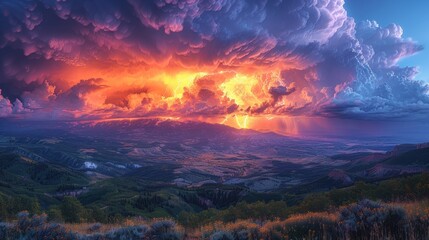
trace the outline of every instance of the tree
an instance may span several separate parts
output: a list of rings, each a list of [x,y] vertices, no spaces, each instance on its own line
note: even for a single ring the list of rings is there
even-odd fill
[[[95,222],[106,223],[108,222],[108,217],[106,213],[100,208],[98,207],[93,207],[91,213],[92,220],[97,221]]]
[[[15,214],[21,211],[27,211],[32,214],[36,214],[40,213],[40,205],[37,199],[38,198],[32,198],[25,196],[18,196],[13,198],[12,198],[10,202],[10,206],[9,213],[14,214]]]
[[[60,206],[61,211],[61,215],[62,215],[65,222],[75,223],[79,223],[83,221],[85,218],[85,209],[81,203],[80,204],[79,200],[73,197],[64,197],[61,207]]]
[[[49,222],[50,221],[57,222],[61,222],[65,220],[63,219],[61,209],[57,207],[51,207],[47,212]]]
[[[322,194],[313,194],[306,196],[299,206],[301,212],[313,212],[324,211],[328,209],[332,204],[326,194],[320,193]]]

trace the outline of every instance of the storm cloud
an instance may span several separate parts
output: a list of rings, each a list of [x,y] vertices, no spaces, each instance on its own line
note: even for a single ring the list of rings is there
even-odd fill
[[[301,115],[346,118],[364,118],[379,119],[423,116],[429,109],[428,85],[415,79],[417,68],[397,66],[399,60],[424,49],[410,38],[404,38],[401,26],[393,24],[384,27],[373,21],[356,22],[347,15],[343,0],[195,0],[189,1],[167,0],[84,0],[80,1],[62,0],[3,0],[0,4],[0,117],[49,118],[123,117],[138,116],[207,116],[239,114]]]

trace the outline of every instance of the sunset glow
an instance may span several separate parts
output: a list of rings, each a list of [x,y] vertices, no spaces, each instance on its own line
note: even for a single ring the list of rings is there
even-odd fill
[[[155,117],[175,118],[224,124],[235,127],[279,132],[298,135],[303,127],[317,125],[325,119],[357,119],[381,122],[399,118],[421,119],[429,108],[428,84],[416,78],[418,68],[398,65],[401,60],[422,51],[423,47],[413,39],[403,36],[404,30],[397,24],[383,26],[374,21],[357,21],[349,15],[342,0],[290,3],[286,1],[237,1],[233,3],[226,1],[142,1],[130,0],[123,4],[113,1],[93,1],[83,4],[76,1],[5,1],[0,4],[2,26],[0,50],[1,71],[0,78],[0,118],[34,120],[79,120]]]

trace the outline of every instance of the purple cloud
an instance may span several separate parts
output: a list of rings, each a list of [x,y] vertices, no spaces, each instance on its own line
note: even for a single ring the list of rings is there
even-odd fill
[[[1,89],[0,92],[0,117],[6,117],[13,113],[12,112],[14,111],[12,110],[13,106],[10,101],[10,100],[6,98],[2,95],[1,94]]]
[[[114,116],[133,114],[153,114],[219,115],[240,112],[244,114],[286,114],[349,118],[382,118],[424,115],[429,107],[427,84],[415,79],[416,68],[396,66],[399,60],[422,50],[422,46],[412,40],[403,37],[403,30],[399,25],[393,24],[383,27],[372,21],[357,23],[347,15],[343,0],[276,0],[272,1],[246,0],[194,0],[190,1],[156,0],[141,1],[89,0],[76,1],[34,0],[17,1],[5,0],[0,3],[0,87],[3,91],[0,100],[1,117],[9,117],[16,113],[32,116],[48,109],[78,111],[86,106],[86,96],[96,91],[109,88],[98,79],[97,72],[108,72],[112,66],[163,69],[169,68],[213,72],[233,71],[249,73],[253,69],[260,75],[271,73],[274,68],[281,72],[277,79],[260,80],[253,89],[251,94],[267,98],[253,106],[238,106],[234,100],[227,97],[219,86],[232,76],[220,76],[211,73],[194,80],[195,84],[184,90],[183,99],[167,103],[162,101],[168,94],[155,96],[151,89],[146,87],[146,79],[139,79],[141,86],[122,89],[110,89],[104,100],[104,109],[93,109],[98,112],[111,111]],[[96,69],[94,79],[85,80],[77,79],[70,80],[69,74],[90,69]],[[141,95],[139,99],[140,106],[130,112],[130,95]],[[118,81],[116,78],[103,81]]]

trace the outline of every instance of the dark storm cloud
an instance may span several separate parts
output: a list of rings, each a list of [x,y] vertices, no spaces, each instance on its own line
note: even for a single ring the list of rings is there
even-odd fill
[[[57,96],[56,102],[62,107],[69,110],[76,110],[81,109],[85,106],[85,101],[84,97],[88,94],[92,92],[107,87],[104,85],[102,85],[103,79],[89,79],[87,80],[82,80],[77,84],[72,87],[67,91],[62,93]]]
[[[135,87],[135,88],[126,89],[126,90],[117,91],[111,94],[106,98],[105,103],[108,104],[112,104],[116,106],[124,108],[124,107],[129,108],[130,106],[129,99],[128,101],[127,97],[133,94],[144,94],[148,93],[148,89],[146,88],[139,88]],[[141,101],[143,105],[150,102],[149,98],[145,98]]]
[[[236,102],[226,96],[218,86],[226,80],[219,76],[196,79],[196,85],[185,90],[182,98],[172,105],[180,114],[226,114],[239,111],[255,114],[297,114],[352,118],[366,116],[380,118],[426,112],[429,105],[427,84],[414,80],[416,68],[401,68],[396,65],[400,59],[420,51],[422,47],[413,41],[402,36],[402,27],[393,24],[383,28],[373,21],[358,23],[348,17],[342,0],[193,0],[186,1],[172,0],[83,0],[79,1],[61,0],[2,0],[0,4],[0,103],[0,116],[5,117],[17,113],[30,115],[44,108],[76,110],[86,107],[87,94],[107,87],[98,80],[86,80],[76,79],[70,83],[64,80],[65,74],[91,67],[108,70],[109,66],[124,66],[135,65],[153,67],[181,66],[187,69],[207,67],[212,71],[238,69],[248,66],[265,68],[268,73],[274,65],[284,66],[279,83],[264,86],[264,91],[274,102],[266,101],[257,106],[238,106]],[[129,108],[131,103],[124,95],[144,95],[148,92],[141,87],[112,90],[103,102],[110,107],[99,111],[114,111],[117,115],[121,108]],[[162,103],[150,109],[154,112],[171,111]],[[157,101],[141,100],[142,108],[147,111],[146,107]],[[288,104],[281,103],[281,98],[287,98]],[[142,99],[152,99],[152,95]]]
[[[346,17],[340,1],[321,2],[297,1],[214,1],[210,0],[188,1],[142,1],[132,0],[126,1],[102,0],[80,1],[29,0],[25,1],[3,1],[2,6],[2,44],[23,50],[23,56],[37,55],[42,58],[63,61],[69,64],[83,64],[87,61],[104,57],[108,59],[116,52],[131,56],[128,61],[134,61],[136,48],[142,56],[139,61],[149,61],[154,58],[162,59],[174,55],[178,57],[196,57],[200,63],[239,63],[239,60],[253,61],[280,57],[279,53],[283,52],[285,57],[298,45],[315,41],[326,42],[342,24]],[[114,53],[108,53],[104,50],[109,50]]]
[[[275,86],[277,87],[272,87],[269,89],[269,93],[270,93],[274,101],[275,102],[276,102],[284,96],[286,96],[294,92],[295,90],[294,88],[288,89],[287,87],[283,86]]]

